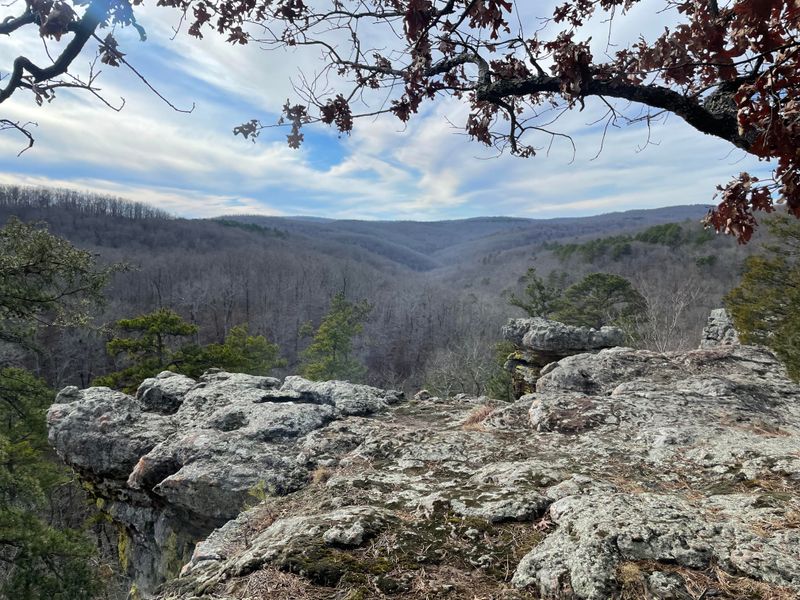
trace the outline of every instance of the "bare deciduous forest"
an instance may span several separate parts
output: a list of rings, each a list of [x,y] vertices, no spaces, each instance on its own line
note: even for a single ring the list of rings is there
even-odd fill
[[[46,222],[50,231],[99,256],[103,263],[125,262],[129,269],[115,275],[93,329],[44,332],[47,352],[39,354],[31,368],[57,388],[69,384],[84,386],[117,367],[105,351],[110,323],[166,307],[199,326],[194,343],[222,342],[231,328],[243,323],[279,346],[288,373],[296,371],[300,353],[310,340],[301,331],[305,323],[319,324],[334,294],[342,291],[348,299],[368,301],[372,306],[363,334],[356,339],[357,354],[367,367],[367,383],[413,390],[446,379],[449,392],[485,393],[485,374],[498,362],[492,350],[505,320],[525,313],[508,304],[508,295],[520,289],[521,278],[531,266],[544,276],[552,272],[568,285],[595,271],[626,276],[647,300],[647,318],[637,330],[636,345],[661,350],[694,347],[709,309],[720,305],[722,296],[737,282],[744,257],[758,251],[759,242],[739,247],[733,239],[704,232],[700,221],[708,206],[683,206],[588,217],[545,220],[490,218],[435,222],[376,222],[232,215],[209,220],[175,218],[146,204],[59,190],[9,186],[0,189],[0,219],[14,215],[27,222]]]

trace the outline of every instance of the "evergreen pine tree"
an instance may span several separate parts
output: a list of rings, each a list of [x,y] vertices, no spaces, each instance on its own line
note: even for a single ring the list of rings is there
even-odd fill
[[[25,370],[7,363],[0,365],[0,533],[0,556],[4,564],[0,597],[18,600],[90,600],[102,585],[93,567],[94,547],[83,532],[54,525],[46,517],[61,487],[69,481],[69,472],[61,465],[50,460],[44,414],[55,396],[45,383]],[[114,268],[98,268],[92,255],[47,232],[44,228],[25,224],[13,218],[0,231],[0,340],[20,345],[32,351],[37,328],[42,325],[82,324],[88,321],[88,310],[92,304],[101,301],[103,288]]]
[[[343,293],[337,293],[333,298],[328,312],[314,334],[312,342],[302,354],[303,361],[301,372],[305,377],[315,380],[341,379],[355,381],[363,380],[366,374],[366,368],[353,356],[353,338],[363,332],[363,323],[371,310],[371,306],[365,301],[354,303],[347,301]]]
[[[768,223],[769,230],[775,238],[775,243],[765,246],[765,253],[747,259],[741,282],[724,299],[743,342],[761,344],[771,347],[786,364],[790,374],[795,380],[800,379],[800,222],[785,216],[772,219]]]

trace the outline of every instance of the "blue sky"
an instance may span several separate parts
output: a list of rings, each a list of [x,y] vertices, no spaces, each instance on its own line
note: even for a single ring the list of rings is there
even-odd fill
[[[234,126],[252,118],[274,123],[285,100],[293,95],[291,83],[299,69],[309,73],[319,66],[315,52],[265,51],[254,46],[232,47],[212,35],[199,41],[182,34],[170,40],[178,16],[168,10],[143,6],[138,21],[148,30],[148,40],[141,43],[133,29],[117,32],[122,51],[165,97],[179,107],[197,106],[191,114],[176,113],[157,98],[130,71],[106,67],[99,80],[105,98],[114,103],[124,96],[125,107],[119,114],[85,94],[61,91],[53,102],[40,108],[22,91],[2,105],[4,118],[37,122],[35,148],[16,158],[22,140],[7,132],[0,136],[0,182],[84,189],[151,203],[180,216],[203,217],[235,213],[323,216],[337,218],[430,220],[495,215],[541,218],[597,214],[611,211],[694,203],[710,203],[716,186],[742,170],[764,171],[757,162],[723,142],[697,133],[675,116],[654,127],[646,149],[647,131],[642,125],[611,130],[598,157],[603,125],[589,126],[603,111],[591,102],[583,112],[573,112],[560,122],[560,130],[573,135],[578,150],[573,160],[572,147],[557,143],[549,154],[528,159],[500,156],[469,141],[450,123],[464,123],[466,107],[449,98],[429,105],[406,127],[391,117],[359,122],[352,136],[340,137],[324,126],[305,128],[306,144],[298,151],[286,147],[283,129],[266,130],[255,145],[231,134]],[[646,0],[614,29],[615,41],[624,42],[643,32],[654,37],[664,23],[652,18],[655,0]],[[0,51],[0,71],[6,73],[20,51],[34,59],[41,56],[41,41],[34,35],[4,39]],[[585,33],[606,40],[606,25],[598,22]],[[94,51],[88,48],[74,69],[84,73]],[[0,10],[2,19],[15,10],[15,5]]]

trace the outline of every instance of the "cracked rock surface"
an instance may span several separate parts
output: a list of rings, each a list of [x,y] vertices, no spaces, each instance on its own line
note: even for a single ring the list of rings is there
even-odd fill
[[[701,340],[700,347],[713,347],[719,345],[734,345],[739,343],[739,337],[729,315],[725,309],[714,309],[711,312]]]
[[[530,598],[599,599],[798,598],[800,591],[800,391],[774,356],[764,348],[738,345],[727,340],[688,352],[662,354],[617,347],[566,357],[551,365],[536,383],[536,391],[511,404],[467,397],[399,402],[397,394],[341,383],[310,383],[293,377],[281,382],[218,373],[193,384],[164,374],[145,389],[164,386],[160,399],[133,398],[101,388],[64,391],[50,413],[51,439],[61,455],[111,500],[113,518],[133,529],[149,519],[149,552],[131,559],[134,575],[154,562],[164,563],[169,535],[185,541],[179,576],[156,589],[156,571],[151,569],[148,592],[162,600],[281,598]],[[261,482],[263,497],[242,511],[249,490]]]
[[[274,378],[212,371],[197,380],[166,371],[142,383],[134,397],[102,387],[79,390],[71,386],[60,393],[48,413],[49,440],[61,457],[81,475],[92,493],[103,500],[104,510],[122,527],[121,556],[140,592],[149,593],[189,557],[197,541],[232,519],[260,494],[285,494],[308,484],[309,469],[296,457],[308,435],[348,415],[369,415],[399,401],[402,394],[344,382],[315,383],[293,376],[282,382]]]
[[[539,377],[547,373],[555,362],[570,356],[623,345],[625,338],[624,332],[617,327],[605,326],[599,329],[573,326],[537,317],[529,318],[510,319],[502,330],[503,338],[514,345],[515,351],[506,359],[505,368],[511,373],[514,384],[515,396],[519,397],[533,390]]]

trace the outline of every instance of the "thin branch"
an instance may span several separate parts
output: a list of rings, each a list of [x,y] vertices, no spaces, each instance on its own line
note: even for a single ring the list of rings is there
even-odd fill
[[[27,127],[38,125],[34,122],[27,122],[23,124],[6,119],[0,119],[0,131],[7,130],[16,130],[27,138],[27,144],[23,149],[18,152],[17,156],[21,156],[26,151],[33,147],[34,143],[34,139],[32,134]]]
[[[0,23],[0,34],[8,35],[20,28],[27,25],[36,23],[36,18],[29,7],[24,13],[18,17],[9,16]]]
[[[191,109],[183,109],[179,108],[175,105],[153,86],[143,74],[142,74],[119,53],[115,55],[116,60],[123,64],[135,74],[155,95],[176,112],[187,114],[192,113],[196,107],[195,103],[193,101]],[[95,34],[92,35],[98,42],[103,43],[103,41]]]
[[[44,68],[39,67],[26,57],[20,56],[15,59],[12,72],[5,87],[0,92],[0,104],[8,99],[20,86],[26,71],[35,83],[37,83],[58,77],[66,73],[73,60],[78,56],[99,25],[108,16],[109,4],[103,0],[92,0],[81,19],[68,28],[75,33],[61,54],[51,66]]]

